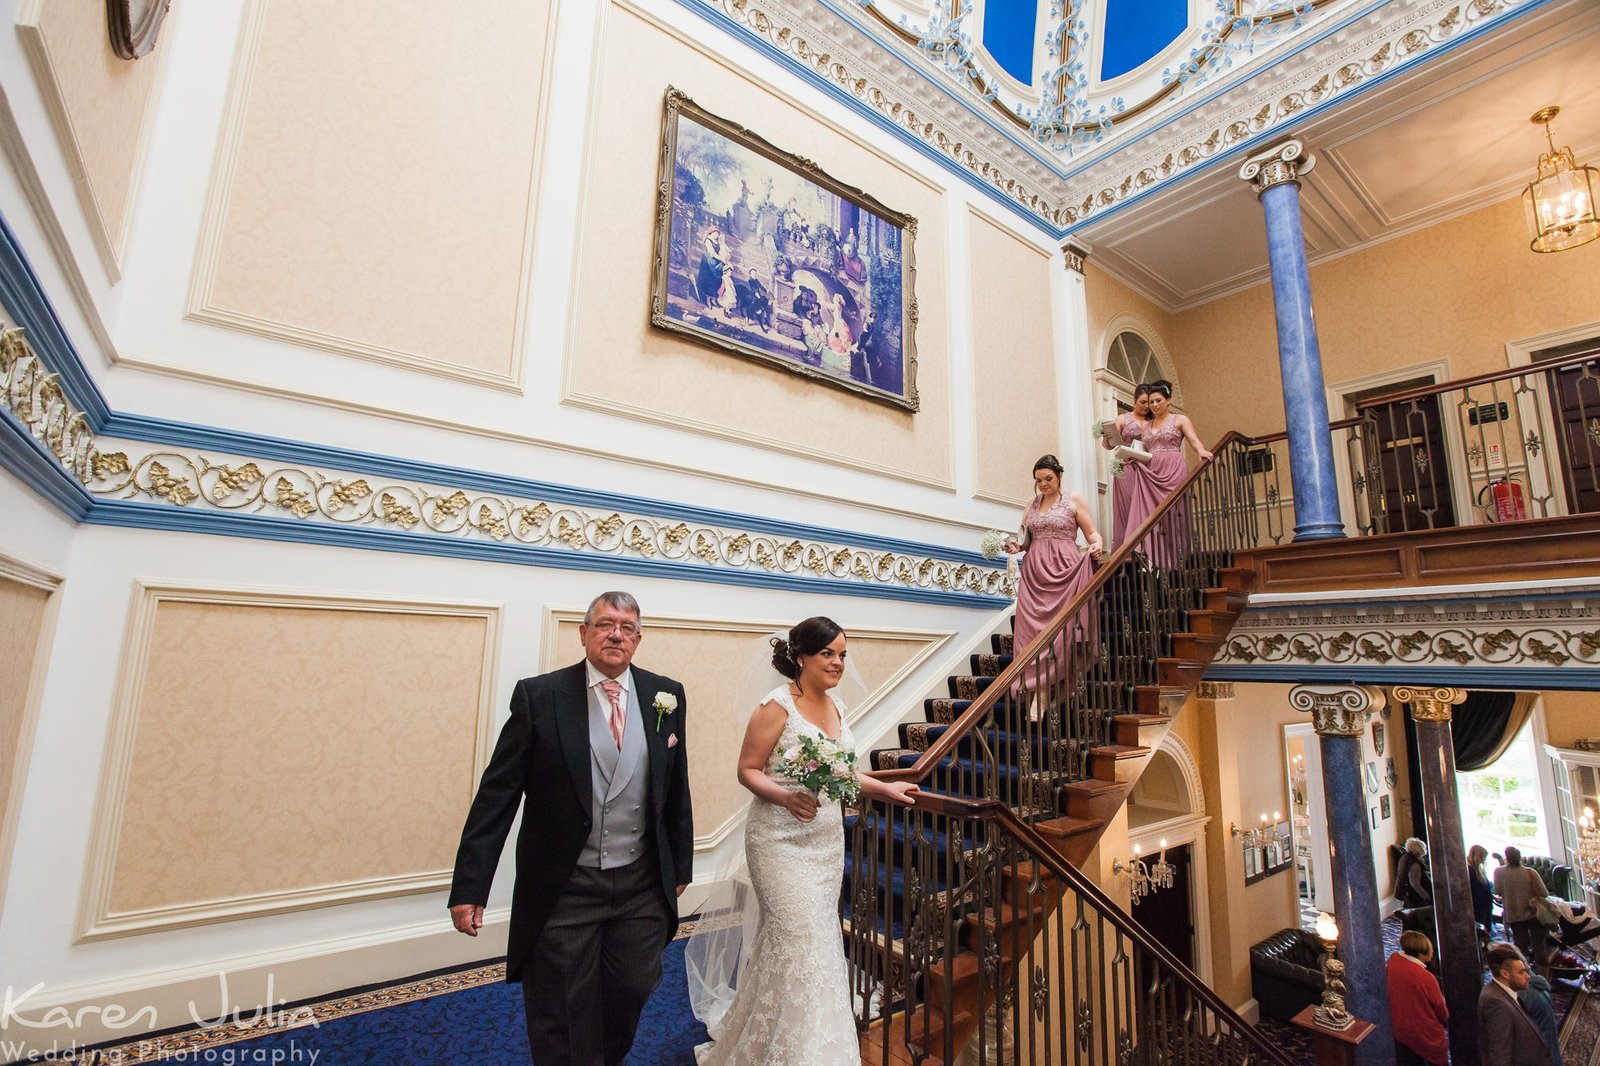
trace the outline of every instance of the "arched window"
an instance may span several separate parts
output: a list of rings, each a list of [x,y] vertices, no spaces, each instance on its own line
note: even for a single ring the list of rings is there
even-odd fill
[[[1138,333],[1124,330],[1114,338],[1111,344],[1106,363],[1107,369],[1135,385],[1163,377],[1163,371],[1158,358],[1148,342]]]

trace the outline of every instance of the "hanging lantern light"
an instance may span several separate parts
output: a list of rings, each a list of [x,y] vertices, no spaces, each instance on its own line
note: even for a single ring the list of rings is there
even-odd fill
[[[1585,244],[1600,237],[1600,220],[1596,214],[1595,189],[1599,173],[1594,166],[1577,165],[1570,147],[1555,148],[1549,125],[1561,109],[1557,106],[1548,106],[1532,114],[1530,121],[1545,128],[1549,151],[1540,154],[1537,166],[1538,177],[1524,189],[1522,196],[1532,237],[1530,246],[1533,251],[1543,253],[1562,251]]]

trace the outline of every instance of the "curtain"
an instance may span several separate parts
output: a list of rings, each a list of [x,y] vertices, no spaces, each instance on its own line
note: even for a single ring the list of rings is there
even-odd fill
[[[1471,691],[1463,703],[1453,708],[1451,725],[1452,747],[1458,772],[1476,771],[1491,765],[1500,758],[1524,726],[1538,695],[1531,692]],[[1425,820],[1415,724],[1407,708],[1403,714],[1412,816],[1412,835],[1426,840]]]

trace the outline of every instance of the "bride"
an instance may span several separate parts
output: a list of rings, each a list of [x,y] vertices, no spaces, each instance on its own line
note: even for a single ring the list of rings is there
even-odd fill
[[[831,694],[845,676],[847,653],[845,632],[827,617],[812,617],[798,624],[784,637],[773,637],[771,665],[787,682],[769,692],[748,722],[738,765],[738,780],[754,795],[745,830],[746,863],[759,912],[752,936],[718,965],[708,964],[704,952],[715,936],[690,943],[691,986],[699,982],[719,987],[691,988],[697,1012],[706,1023],[713,1042],[695,1048],[699,1066],[855,1066],[861,1061],[838,910],[844,866],[842,806],[785,780],[779,768],[787,752],[808,735],[848,752],[855,745],[839,701]],[[858,773],[862,795],[912,804],[917,790],[910,782],[887,783]]]

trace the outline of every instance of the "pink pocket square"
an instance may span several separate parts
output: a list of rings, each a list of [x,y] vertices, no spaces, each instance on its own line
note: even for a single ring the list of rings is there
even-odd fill
[[[676,734],[671,734],[668,739],[667,746],[670,749],[678,745],[678,739]]]

